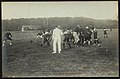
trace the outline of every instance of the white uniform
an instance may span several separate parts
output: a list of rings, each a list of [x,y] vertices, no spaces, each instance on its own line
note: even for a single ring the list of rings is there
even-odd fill
[[[77,33],[78,32],[73,32],[73,36],[75,40],[74,42],[75,44],[78,43],[79,39],[79,37]]]
[[[53,38],[53,50],[54,52],[52,53],[56,53],[56,50],[58,46],[58,53],[62,52],[61,51],[61,49],[62,37],[63,33],[60,29],[56,28],[53,30],[52,40]]]

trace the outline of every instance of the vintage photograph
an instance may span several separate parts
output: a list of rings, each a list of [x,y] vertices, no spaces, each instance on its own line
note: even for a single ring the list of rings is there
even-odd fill
[[[19,77],[119,77],[119,42],[118,9],[118,1],[60,1],[54,2],[56,1],[28,2],[17,2],[1,2],[2,32],[1,30],[2,36],[2,77],[14,77],[12,78]]]

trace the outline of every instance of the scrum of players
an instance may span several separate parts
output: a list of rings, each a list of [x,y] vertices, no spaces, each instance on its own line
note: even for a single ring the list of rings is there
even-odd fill
[[[63,33],[62,38],[62,44],[63,48],[65,48],[67,44],[69,47],[69,48],[77,46],[77,47],[82,46],[87,46],[85,45],[90,46],[101,46],[101,43],[99,39],[98,38],[98,32],[95,27],[86,26],[87,27],[83,28],[79,25],[78,25],[73,29],[64,29],[60,28],[60,29]],[[50,42],[52,41],[53,30],[55,29],[46,29],[45,31],[41,30],[39,32],[36,36],[36,39],[40,38],[42,42],[40,45],[41,46],[42,46],[47,43],[48,46],[50,46]],[[9,42],[9,43],[12,47],[12,35],[10,31],[7,31],[4,36],[3,42],[3,46],[5,46],[5,44],[8,40]],[[108,38],[107,33],[107,29],[104,28],[103,30],[104,32],[104,38]],[[93,40],[92,38],[93,35]],[[36,40],[35,42],[37,42]]]

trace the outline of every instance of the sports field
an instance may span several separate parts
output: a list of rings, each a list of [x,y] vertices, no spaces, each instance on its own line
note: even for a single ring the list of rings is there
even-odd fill
[[[111,31],[108,28],[108,34],[109,38],[104,38],[103,35],[103,30],[101,29],[98,30],[98,37],[101,42],[101,46],[100,47],[86,46],[76,47],[63,49],[61,53],[53,54],[52,53],[52,44],[51,42],[51,46],[44,45],[42,48],[40,45],[40,40],[37,41],[39,42],[33,42],[37,39],[35,38],[38,32],[39,31],[27,31],[23,32],[19,31],[13,31],[11,32],[13,36],[13,45],[11,46],[10,47],[7,43],[3,48],[2,56],[3,62],[3,68],[2,66],[3,71],[2,73],[3,77],[7,77],[16,76],[20,77],[21,76],[45,76],[49,77],[50,76],[70,76],[75,77],[73,76],[84,77],[115,77],[119,76],[119,60],[118,37],[118,29],[115,29]]]

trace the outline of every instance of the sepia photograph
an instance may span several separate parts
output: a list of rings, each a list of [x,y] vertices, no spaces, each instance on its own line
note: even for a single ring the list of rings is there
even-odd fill
[[[118,9],[118,1],[54,1],[22,2],[15,2],[1,2],[1,16],[2,32],[1,30],[2,35],[1,40],[2,38],[2,77],[13,77],[11,78],[24,77],[119,77],[119,42]]]

